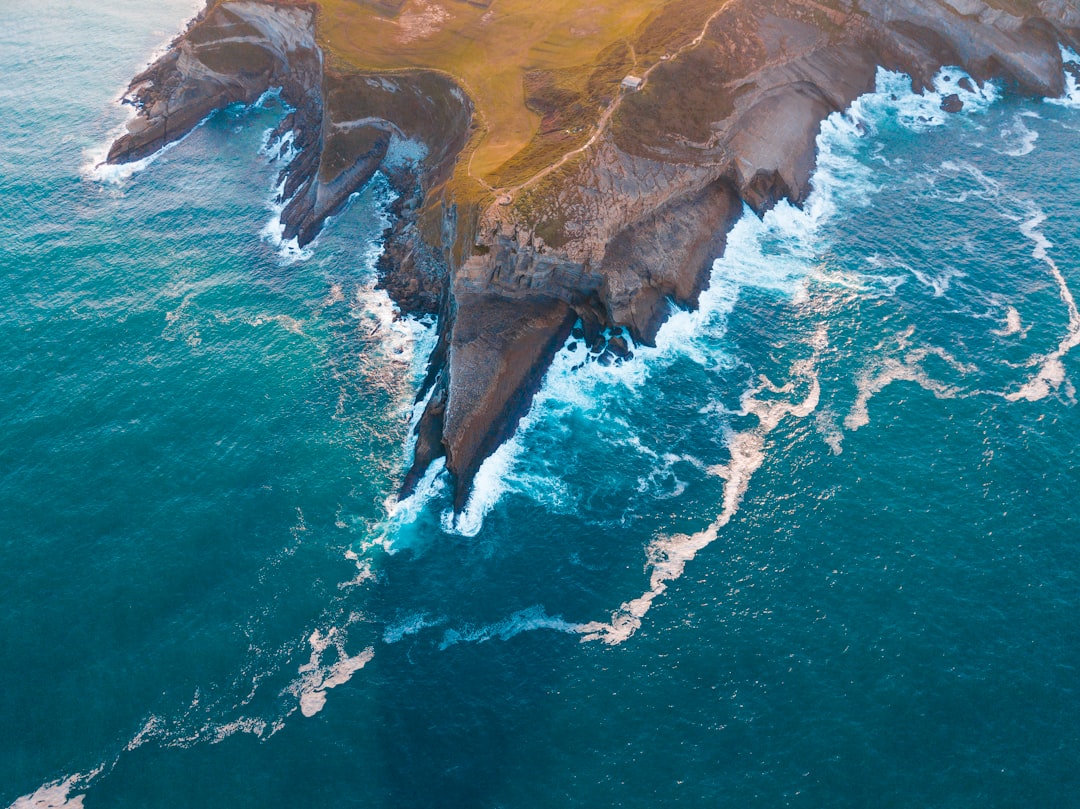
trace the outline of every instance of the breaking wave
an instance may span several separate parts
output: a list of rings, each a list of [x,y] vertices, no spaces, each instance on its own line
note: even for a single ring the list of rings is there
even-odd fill
[[[678,314],[660,334],[660,350],[678,350],[700,362],[707,361],[697,342],[709,320],[727,312],[741,289],[770,278],[775,288],[786,286],[796,308],[806,298],[808,280],[818,285],[817,295],[832,285],[863,293],[871,290],[864,278],[837,277],[820,258],[829,247],[820,240],[822,225],[838,213],[868,202],[877,191],[873,169],[858,153],[858,141],[892,121],[916,133],[944,125],[949,115],[941,111],[943,96],[956,92],[969,113],[985,113],[999,96],[992,83],[977,89],[969,77],[955,69],[941,70],[933,92],[912,94],[908,77],[879,70],[876,92],[858,99],[847,112],[828,117],[818,138],[819,156],[811,197],[802,211],[782,203],[760,221],[747,214],[732,231],[725,257],[718,261],[700,312]],[[823,392],[817,369],[827,342],[826,319],[822,319],[809,340],[813,355],[792,365],[788,381],[780,386],[763,377],[742,395],[742,415],[756,417],[756,427],[731,433],[728,442],[731,460],[707,471],[724,479],[722,510],[709,526],[695,533],[658,536],[645,550],[650,583],[641,595],[623,602],[608,619],[580,625],[582,640],[618,644],[633,636],[656,599],[684,574],[687,565],[718,537],[736,515],[752,477],[765,460],[769,434],[785,419],[805,419],[817,410]],[[866,367],[856,379],[857,395],[841,427],[851,432],[869,423],[868,405],[872,397],[894,382],[911,381],[940,399],[981,393],[933,378],[923,363],[932,357],[961,379],[979,370],[938,346],[912,344],[914,326],[898,336],[895,348]],[[1054,351],[1029,360],[1038,369],[1026,383],[1005,398],[1037,400],[1056,390],[1064,380],[1063,356],[1080,342],[1076,306],[1066,281],[1049,254],[1050,244],[1040,230],[1046,215],[1025,200],[1021,233],[1035,244],[1034,257],[1048,266],[1069,314],[1068,332]],[[834,454],[841,453],[843,432],[831,409],[817,413],[818,429]],[[906,267],[937,298],[947,295],[951,281],[964,275],[953,268],[934,276]],[[1018,156],[1032,152],[1038,136],[1017,116],[1012,133],[1017,143],[1009,152]],[[1019,311],[1010,305],[1005,313],[1004,335],[1023,334]],[[765,250],[770,244],[780,246],[781,260]],[[902,279],[895,280],[890,288],[893,293]]]
[[[1065,74],[1065,91],[1061,97],[1056,99],[1047,99],[1045,103],[1072,108],[1080,108],[1080,58],[1080,54],[1070,48],[1062,47],[1061,52],[1063,61],[1067,67]],[[1071,66],[1077,69],[1069,69]]]

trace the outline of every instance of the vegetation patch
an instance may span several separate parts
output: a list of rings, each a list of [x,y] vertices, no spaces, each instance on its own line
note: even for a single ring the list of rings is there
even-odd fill
[[[687,0],[596,0],[587,4],[577,0],[498,0],[489,4],[444,0],[405,0],[394,14],[371,0],[320,0],[319,41],[338,67],[383,74],[406,69],[424,68],[448,74],[468,93],[476,107],[480,130],[459,170],[460,174],[497,187],[508,177],[522,177],[587,139],[589,133],[572,130],[594,124],[614,86],[635,63],[630,46],[640,25],[665,6],[676,7]],[[550,91],[570,91],[575,100],[562,118],[545,120],[544,104],[555,100]],[[524,149],[528,151],[515,163],[509,162]]]
[[[531,71],[524,76],[525,105],[540,116],[540,123],[534,136],[524,148],[492,174],[492,185],[506,187],[524,182],[556,161],[563,155],[583,145],[593,132],[602,112],[617,96],[620,82],[634,67],[631,48],[625,41],[618,41],[607,48],[599,55],[597,64],[562,70]]]

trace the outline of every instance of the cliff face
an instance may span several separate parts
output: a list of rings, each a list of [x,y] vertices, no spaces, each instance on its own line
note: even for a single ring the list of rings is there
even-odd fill
[[[389,174],[406,197],[399,204],[416,208],[432,185],[444,180],[466,140],[473,111],[467,97],[447,77],[431,72],[404,72],[390,76],[362,75],[328,69],[316,40],[317,8],[314,4],[273,0],[213,0],[166,54],[133,80],[124,100],[138,112],[109,150],[107,162],[122,163],[140,159],[187,134],[214,111],[235,103],[252,104],[268,90],[280,89],[284,101],[293,108],[270,139],[295,155],[280,176],[283,238],[305,246],[316,237],[325,219],[334,213],[381,168]],[[410,301],[406,289],[417,285],[401,281],[403,307],[408,311],[434,310],[449,273],[444,264],[423,268],[430,277],[420,298]],[[416,269],[407,264],[406,275]]]
[[[127,132],[112,145],[107,159],[111,164],[141,159],[185,135],[213,111],[233,103],[251,104],[270,88],[280,87],[286,100],[299,111],[291,123],[300,146],[314,144],[322,123],[321,91],[322,75],[322,55],[315,41],[315,7],[311,5],[278,5],[255,2],[237,2],[227,5],[208,6],[163,57],[133,79],[124,101],[134,106],[139,114],[128,124]]]
[[[720,0],[704,29],[690,33],[647,72],[644,89],[613,100],[590,141],[521,186],[494,191],[485,204],[458,203],[449,180],[474,124],[471,102],[451,78],[429,70],[378,75],[327,69],[317,43],[318,10],[309,4],[236,0],[212,4],[164,57],[133,81],[128,97],[140,113],[110,151],[110,163],[137,159],[182,136],[213,110],[234,102],[250,103],[274,86],[295,110],[281,125],[301,151],[282,173],[284,237],[309,242],[325,220],[381,167],[402,193],[380,268],[382,282],[404,311],[440,313],[440,337],[421,396],[428,400],[418,427],[415,460],[402,489],[407,493],[434,459],[445,455],[456,482],[455,506],[462,508],[480,463],[513,432],[556,352],[580,317],[590,342],[602,349],[604,327],[626,327],[637,341],[650,343],[673,305],[694,307],[729,228],[746,204],[760,213],[784,198],[801,203],[809,192],[820,121],[872,88],[878,65],[910,73],[916,88],[926,87],[942,65],[960,65],[978,81],[1003,78],[1023,93],[1050,96],[1063,92],[1063,67],[1058,43],[1080,47],[1080,6],[1072,0],[830,0]]]

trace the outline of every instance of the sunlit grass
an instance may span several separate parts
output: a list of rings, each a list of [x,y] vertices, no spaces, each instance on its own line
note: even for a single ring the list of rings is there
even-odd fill
[[[624,73],[643,70],[661,56],[670,39],[676,46],[680,27],[697,34],[706,5],[716,8],[717,3],[646,0],[494,0],[487,6],[455,0],[405,0],[396,11],[392,0],[321,0],[320,37],[325,48],[338,61],[363,70],[381,71],[425,67],[449,73],[462,84],[476,105],[480,129],[458,172],[498,187],[518,183],[585,140]],[[553,102],[554,114],[541,114],[545,92]],[[634,48],[640,38],[650,42],[641,54]]]

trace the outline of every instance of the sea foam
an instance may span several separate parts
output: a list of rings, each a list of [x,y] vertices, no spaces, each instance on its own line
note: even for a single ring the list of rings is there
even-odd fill
[[[754,428],[733,434],[729,440],[730,462],[708,470],[725,481],[722,511],[706,529],[690,535],[680,534],[658,537],[645,550],[651,572],[648,591],[626,602],[613,612],[609,621],[584,624],[578,628],[584,641],[600,640],[608,644],[619,644],[630,638],[640,627],[643,619],[655,600],[667,590],[669,584],[682,576],[688,563],[719,537],[720,532],[736,514],[753,476],[764,461],[767,437],[785,417],[804,418],[814,412],[820,399],[821,388],[816,369],[822,351],[828,346],[825,326],[820,326],[812,338],[813,356],[807,360],[798,361],[791,367],[791,379],[781,387],[764,378],[742,395],[743,414],[755,416],[758,423]],[[805,395],[793,399],[757,398],[763,392],[788,396],[805,387]]]
[[[369,647],[355,655],[349,655],[345,648],[345,631],[336,626],[324,631],[317,629],[313,631],[308,640],[311,650],[309,661],[298,669],[300,677],[289,689],[298,699],[301,712],[305,717],[312,717],[326,705],[328,691],[349,681],[353,675],[374,658],[374,649]],[[330,663],[323,660],[332,649],[334,659]]]
[[[104,770],[104,765],[86,773],[76,773],[43,785],[34,792],[16,799],[8,809],[83,809],[84,794],[71,795],[73,791],[84,789]]]
[[[1050,104],[1072,108],[1080,108],[1080,81],[1072,71],[1065,70],[1065,91],[1060,98],[1045,100]],[[1070,48],[1062,47],[1061,52],[1063,62],[1080,65],[1080,54]]]
[[[578,634],[587,630],[584,626],[567,622],[562,617],[548,615],[541,605],[535,605],[514,613],[505,619],[491,624],[446,630],[439,648],[443,650],[460,643],[482,643],[492,639],[508,640],[522,633],[539,630],[547,630],[570,634]]]
[[[721,332],[742,288],[763,287],[786,291],[795,306],[813,307],[806,287],[811,280],[828,285],[838,280],[822,267],[821,256],[828,247],[822,240],[823,226],[843,211],[869,203],[878,190],[873,170],[860,156],[860,141],[891,121],[916,132],[944,125],[948,119],[940,107],[945,94],[959,94],[969,112],[984,112],[999,96],[993,84],[969,90],[960,84],[967,74],[947,67],[938,74],[932,92],[913,94],[909,76],[879,69],[876,92],[858,98],[846,112],[832,114],[823,123],[817,140],[818,158],[809,199],[801,210],[783,201],[760,219],[747,212],[730,232],[726,254],[715,263],[710,288],[702,295],[700,311],[679,313],[660,330],[657,352],[678,352],[701,363],[708,362],[708,346],[700,339],[710,331]],[[651,607],[701,551],[716,541],[737,513],[753,476],[766,459],[769,435],[786,419],[804,420],[818,409],[822,393],[818,367],[828,345],[827,318],[821,317],[806,338],[811,355],[792,364],[786,384],[776,384],[764,377],[743,393],[741,415],[756,417],[756,426],[732,433],[727,440],[731,459],[708,470],[724,480],[722,510],[709,526],[693,534],[661,535],[646,547],[649,586],[641,595],[623,602],[607,620],[580,624],[581,640],[617,644],[625,642],[638,630]],[[848,430],[859,426],[872,393],[894,379],[908,376],[941,394],[948,393],[919,371],[916,354],[906,364],[865,380],[853,413],[844,423]],[[835,455],[842,450],[842,437],[831,410],[818,418],[818,428]],[[949,279],[925,279],[944,294]],[[657,356],[642,352],[647,361]]]
[[[1080,344],[1080,312],[1068,283],[1049,251],[1053,246],[1041,229],[1047,217],[1033,202],[1027,202],[1027,217],[1020,226],[1021,231],[1033,244],[1033,255],[1036,260],[1045,263],[1057,287],[1059,296],[1068,313],[1068,328],[1055,350],[1033,357],[1029,363],[1038,369],[1016,390],[1007,394],[1005,398],[1010,401],[1028,400],[1033,402],[1045,398],[1060,388],[1067,381],[1063,358]],[[1068,390],[1070,398],[1074,394]]]

